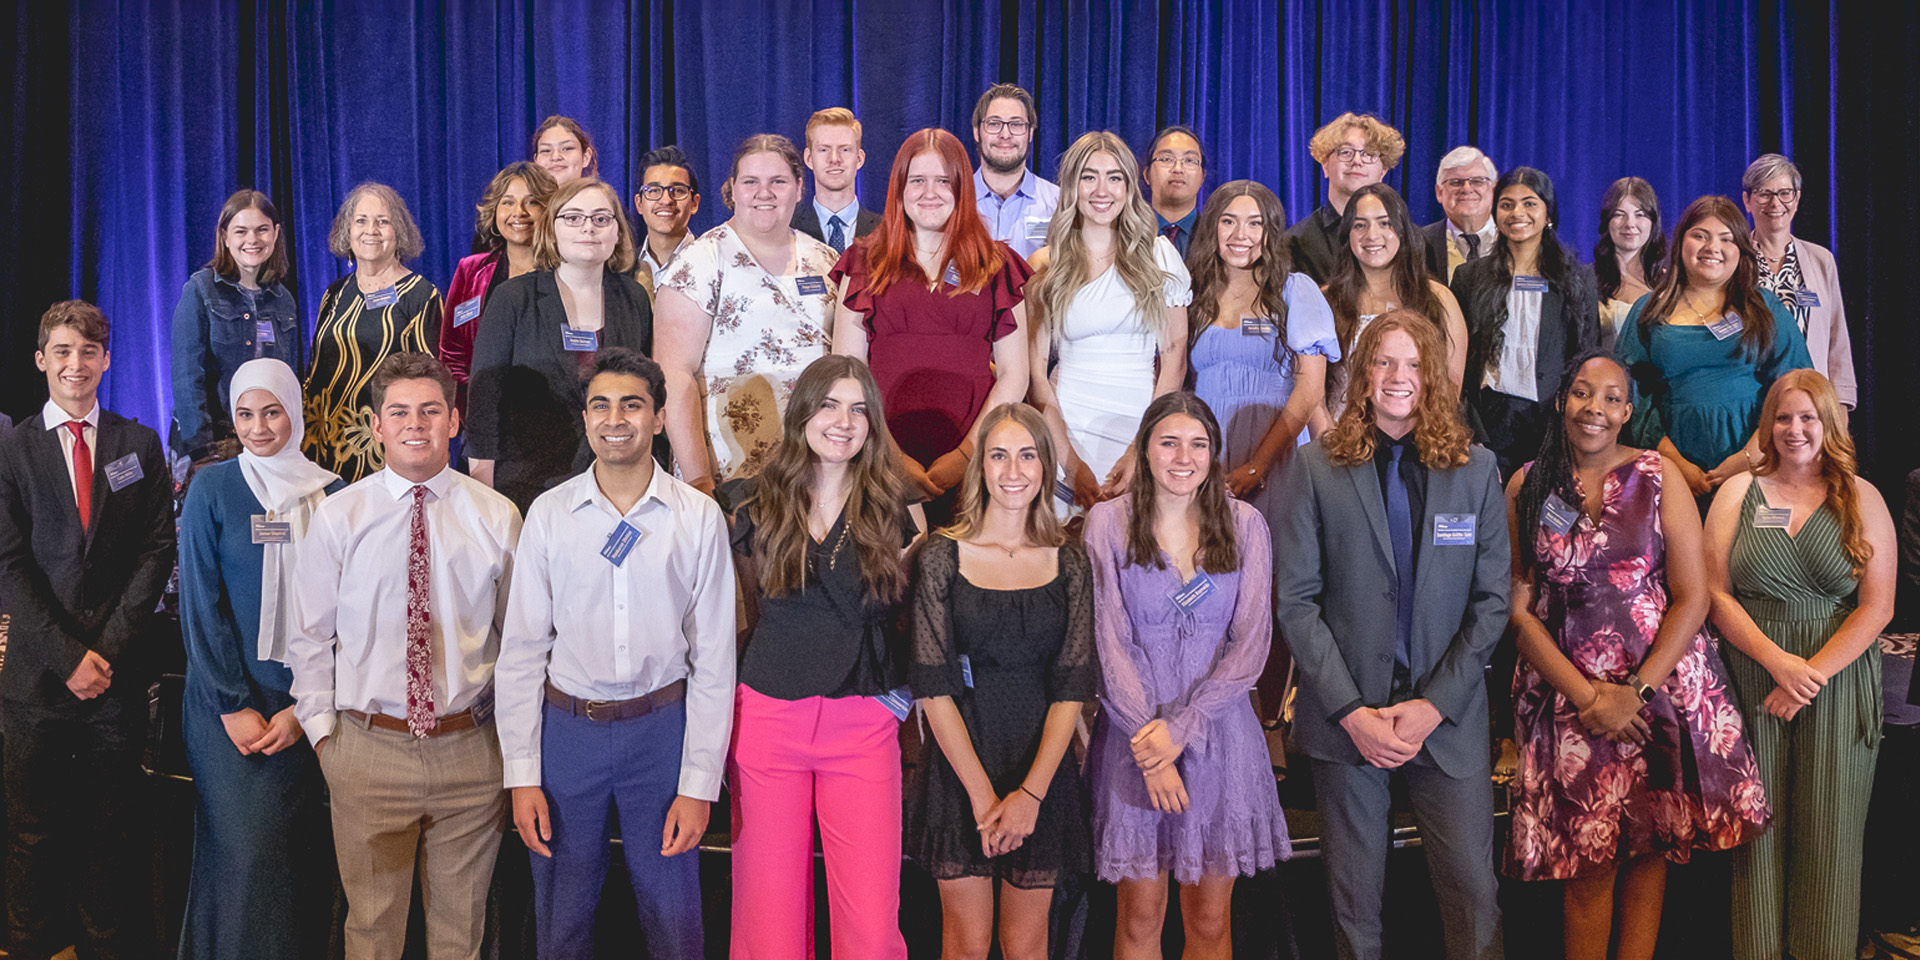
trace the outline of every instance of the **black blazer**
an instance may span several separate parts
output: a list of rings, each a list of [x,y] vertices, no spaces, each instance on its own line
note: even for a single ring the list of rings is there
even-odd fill
[[[64,684],[90,649],[106,659],[115,672],[109,692],[140,697],[154,660],[142,631],[158,604],[175,561],[171,473],[157,433],[139,423],[103,410],[96,430],[90,524],[83,532],[60,440],[37,413],[0,438],[0,594],[7,597],[12,618],[5,669],[0,671],[0,697],[43,707],[73,706],[78,703]],[[114,492],[109,486],[105,466],[131,454],[138,459],[143,477]]]
[[[807,199],[796,206],[790,226],[822,242],[827,241],[812,200]],[[860,206],[857,215],[853,235],[849,241],[870,235],[879,225],[881,220],[879,215]]]
[[[580,383],[582,354],[564,349],[561,330],[568,324],[553,270],[542,269],[501,282],[487,299],[473,351],[466,448],[469,457],[495,460],[495,489],[512,499],[523,514],[537,495],[576,473],[584,445]],[[603,270],[604,324],[599,333],[599,347],[625,347],[651,355],[651,308],[645,290],[632,277]]]
[[[1574,262],[1567,294],[1550,287],[1542,296],[1536,367],[1536,394],[1543,405],[1561,389],[1566,365],[1583,352],[1600,347],[1596,280],[1590,266]],[[1480,406],[1486,364],[1496,360],[1488,353],[1494,320],[1480,303],[1492,286],[1500,285],[1498,256],[1489,255],[1461,264],[1450,287],[1463,311],[1469,334],[1469,359],[1464,375],[1463,393],[1477,437],[1483,444],[1491,441]],[[1511,474],[1511,467],[1532,458],[1532,451],[1517,452],[1498,450],[1510,463],[1502,463],[1503,474]]]
[[[1318,285],[1324,286],[1331,278],[1340,254],[1338,238],[1342,215],[1324,203],[1294,224],[1285,232],[1291,244],[1294,270],[1308,274]],[[1409,240],[1415,247],[1416,253],[1424,257],[1430,274],[1435,279],[1446,283],[1444,233],[1438,246],[1430,242],[1426,229],[1414,229]]]

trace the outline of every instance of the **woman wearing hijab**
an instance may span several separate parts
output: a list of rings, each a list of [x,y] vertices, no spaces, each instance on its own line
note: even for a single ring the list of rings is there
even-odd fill
[[[303,429],[300,382],[287,363],[257,358],[238,367],[229,388],[232,422],[244,450],[237,459],[202,468],[190,488],[181,518],[179,563],[182,622],[188,654],[183,724],[197,799],[193,872],[179,953],[182,960],[288,960],[325,953],[331,889],[313,887],[309,862],[326,863],[331,856],[318,764],[293,714],[290,671],[284,663],[294,551],[321,499],[345,485],[338,476],[316,465],[300,452]]]

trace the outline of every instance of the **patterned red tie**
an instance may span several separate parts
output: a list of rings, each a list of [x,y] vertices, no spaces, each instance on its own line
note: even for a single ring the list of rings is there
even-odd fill
[[[87,531],[90,521],[91,491],[93,468],[90,450],[84,436],[85,421],[73,420],[65,424],[74,437],[72,458],[77,507],[83,532]]]
[[[424,510],[428,491],[423,484],[413,486],[413,503],[410,514],[407,595],[407,720],[410,732],[417,738],[427,737],[437,725],[432,689],[432,653],[430,643],[429,574],[429,551]]]

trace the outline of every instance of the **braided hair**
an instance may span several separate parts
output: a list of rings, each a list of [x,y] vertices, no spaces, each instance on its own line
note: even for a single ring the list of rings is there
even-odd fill
[[[1579,370],[1590,361],[1601,358],[1620,366],[1611,353],[1598,350],[1583,352],[1570,363],[1561,379],[1561,384],[1549,407],[1551,415],[1545,418],[1544,435],[1539,453],[1526,472],[1517,496],[1515,506],[1516,518],[1515,537],[1526,537],[1530,545],[1533,530],[1538,527],[1544,505],[1550,495],[1558,495],[1564,504],[1577,506],[1581,500],[1573,464],[1573,452],[1565,424],[1565,408]],[[1533,564],[1533,552],[1531,548],[1520,551],[1529,570]]]

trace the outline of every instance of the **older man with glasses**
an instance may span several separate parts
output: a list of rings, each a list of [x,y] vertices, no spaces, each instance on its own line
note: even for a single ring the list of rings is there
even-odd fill
[[[1047,229],[1059,202],[1059,186],[1036,175],[1027,165],[1032,147],[1037,116],[1032,96],[1014,84],[996,84],[983,93],[974,110],[973,128],[980,164],[975,176],[976,205],[993,239],[1005,242],[1026,259],[1047,243]]]
[[[1802,176],[1795,163],[1782,155],[1769,153],[1757,158],[1742,175],[1743,204],[1753,223],[1752,236],[1761,267],[1760,286],[1775,293],[1790,310],[1806,339],[1814,368],[1827,375],[1843,404],[1850,409],[1856,406],[1857,390],[1848,332],[1834,257],[1828,249],[1792,235],[1791,228],[1801,198]]]
[[[1496,234],[1492,219],[1493,185],[1499,174],[1492,160],[1476,147],[1459,145],[1441,158],[1436,176],[1435,195],[1446,216],[1422,228],[1429,254],[1429,266],[1438,277],[1449,283],[1454,270],[1467,261],[1484,256],[1491,250]]]

